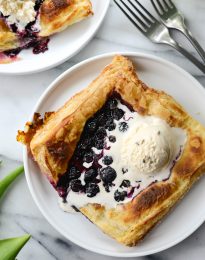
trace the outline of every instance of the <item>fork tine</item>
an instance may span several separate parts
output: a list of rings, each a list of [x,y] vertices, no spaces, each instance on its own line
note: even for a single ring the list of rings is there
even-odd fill
[[[141,25],[146,30],[148,27],[140,17],[126,4],[124,0],[120,0],[122,4],[126,7],[133,16]],[[137,9],[136,10],[137,12]]]
[[[128,0],[128,1],[133,7],[143,18],[148,24],[149,25],[153,22],[138,9],[140,8],[137,8],[137,6],[133,4],[134,3],[130,1],[132,0]]]
[[[162,0],[164,4],[168,11],[170,8],[170,7],[167,2],[166,0]]]
[[[139,30],[143,33],[145,33],[145,29],[143,26],[143,28],[138,25],[135,20],[131,18],[131,17],[127,12],[126,10],[122,8],[122,6],[116,1],[118,0],[114,0],[114,1],[119,8],[126,16],[138,29]],[[125,6],[127,5],[121,0],[119,1]],[[140,20],[142,22],[138,17],[138,20],[136,15],[134,15],[138,21]]]
[[[138,0],[135,0],[135,1],[147,15],[155,22],[157,22],[156,18],[149,12],[148,11]]]
[[[172,8],[175,7],[174,3],[170,0],[168,0],[169,3]]]
[[[160,16],[161,14],[159,11],[159,9],[156,4],[154,0],[151,0],[153,6],[158,15]]]
[[[160,8],[162,13],[166,12],[166,10],[165,9],[160,1],[161,0],[156,0],[158,4],[159,8]]]

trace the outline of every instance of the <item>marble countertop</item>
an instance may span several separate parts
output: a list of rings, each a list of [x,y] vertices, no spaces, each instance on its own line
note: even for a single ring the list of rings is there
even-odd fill
[[[154,45],[141,35],[112,2],[105,20],[95,37],[82,51],[65,63],[53,69],[41,73],[24,76],[0,76],[0,159],[3,160],[3,165],[0,169],[0,178],[18,165],[22,164],[22,147],[15,140],[17,129],[22,129],[24,124],[28,119],[30,113],[33,107],[42,93],[55,78],[73,65],[83,60],[92,56],[108,52],[117,51],[135,51],[153,54],[171,61],[180,66],[189,72],[205,87],[205,77],[202,73],[183,57],[173,50],[166,46],[162,46]],[[21,176],[9,190],[0,204],[0,238],[21,235],[25,233],[32,233],[32,238],[19,255],[18,260],[36,259],[51,260],[55,259],[64,260],[68,259],[79,260],[92,260],[96,259],[101,260],[110,260],[115,258],[98,255],[85,250],[65,239],[48,224],[34,203],[29,192],[24,176]],[[196,258],[200,260],[204,259],[205,251],[205,223],[196,232],[184,241],[172,248],[154,255],[138,258],[141,259],[155,259],[180,260],[187,259],[191,260]],[[205,49],[205,33],[204,29],[205,17],[205,4],[204,0],[176,0],[177,5],[185,15],[190,28]],[[180,39],[187,48],[194,53],[189,44],[177,34],[176,37]]]

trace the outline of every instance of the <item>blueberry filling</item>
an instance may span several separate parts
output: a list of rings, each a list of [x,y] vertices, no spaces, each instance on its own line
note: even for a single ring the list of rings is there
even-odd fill
[[[27,25],[23,31],[19,31],[17,25],[15,24],[8,24],[10,30],[18,36],[20,43],[21,46],[15,49],[3,52],[7,57],[14,58],[24,49],[27,49],[32,48],[34,54],[38,54],[43,53],[48,50],[48,48],[49,38],[45,37],[44,38],[40,37],[38,37],[38,30],[35,26],[37,20],[39,15],[40,9],[41,6],[44,0],[36,0],[34,10],[35,8],[36,14],[35,21],[31,22]],[[7,20],[5,16],[0,12],[0,19],[3,19],[7,25]]]
[[[102,140],[106,137],[106,131],[104,127],[100,127],[97,131],[96,134],[96,139],[99,140],[99,139]]]
[[[75,151],[72,157],[67,171],[60,179],[56,188],[60,196],[66,197],[69,191],[84,193],[88,197],[95,197],[100,191],[99,183],[103,183],[101,185],[108,193],[115,186],[114,182],[117,176],[116,170],[112,166],[114,158],[111,156],[105,155],[105,151],[110,149],[111,143],[116,143],[116,136],[110,134],[117,126],[117,121],[122,120],[125,113],[121,108],[118,108],[118,103],[123,101],[118,95],[114,93],[100,110],[92,117],[86,123],[82,134]],[[113,198],[118,202],[123,201],[128,194],[124,189],[127,189],[131,186],[129,181],[125,179],[119,187],[122,191],[117,190],[117,187]],[[123,121],[118,123],[119,131],[125,131],[128,129],[128,124]],[[123,173],[127,173],[127,169],[122,169]]]
[[[36,0],[35,3],[36,1],[35,5],[34,9],[36,10],[34,11],[39,11],[39,10],[41,6],[44,1],[45,0]]]
[[[116,125],[113,120],[108,120],[106,123],[105,128],[109,131],[113,131],[116,127]]]
[[[109,140],[111,143],[115,143],[116,141],[116,137],[114,136],[109,136]]]
[[[101,114],[97,116],[97,118],[96,122],[98,125],[99,126],[103,126],[104,127],[106,123],[108,118],[106,117],[109,115],[105,114]]]
[[[128,169],[122,168],[123,175],[124,174],[128,172]]]
[[[94,132],[96,128],[97,124],[96,125],[96,121],[91,121],[87,126],[87,127],[90,132]]]
[[[78,179],[81,175],[80,171],[74,166],[72,166],[69,171],[69,178],[70,180],[74,179]]]
[[[128,130],[128,124],[125,122],[120,122],[119,127],[119,131],[124,132]]]
[[[70,182],[70,186],[72,191],[77,192],[81,191],[83,188],[83,187],[80,180],[76,179],[78,180],[73,180]]]
[[[106,166],[107,164],[107,166],[112,164],[113,162],[113,158],[110,156],[105,156],[102,161]]]
[[[121,188],[126,187],[126,188],[131,186],[130,181],[128,180],[123,180],[122,184],[120,186]]]
[[[115,179],[117,176],[116,171],[112,168],[109,166],[100,170],[100,175],[101,179],[105,184],[112,183]]]
[[[127,192],[125,191],[119,192],[121,191],[116,190],[114,194],[114,197],[117,202],[124,201],[125,197],[127,196]]]
[[[112,117],[117,120],[119,120],[123,117],[125,112],[121,109],[117,108],[113,110],[112,113]]]
[[[104,147],[104,141],[102,140],[96,140],[94,144],[94,148],[95,147],[99,150],[103,149]]]
[[[99,186],[97,184],[93,183],[88,183],[88,185],[86,187],[86,191],[87,197],[93,197],[97,195],[97,193],[101,192],[100,191]]]
[[[91,168],[90,170],[89,168],[89,170],[85,172],[84,177],[84,181],[87,182],[94,181],[92,180],[96,178],[98,174],[96,170]]]
[[[111,99],[111,101],[110,99],[107,105],[109,109],[110,107],[111,110],[116,108],[118,103],[119,102],[115,99]]]
[[[93,160],[93,152],[91,151],[87,153],[86,152],[83,158],[83,161],[87,163],[91,163]]]

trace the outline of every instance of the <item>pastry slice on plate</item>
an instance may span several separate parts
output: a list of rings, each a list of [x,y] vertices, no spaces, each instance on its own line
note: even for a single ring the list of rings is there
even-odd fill
[[[46,44],[44,38],[54,34],[63,30],[69,26],[80,21],[93,14],[91,0],[27,0],[23,1],[19,0],[0,0],[0,52],[22,48],[36,47],[35,46],[42,41],[44,42],[40,45]],[[39,52],[45,50],[46,46],[40,46],[41,50]]]
[[[205,169],[205,128],[188,114],[171,96],[161,91],[148,87],[137,77],[134,66],[130,60],[122,56],[117,56],[89,86],[74,96],[56,112],[46,113],[45,118],[41,119],[39,114],[35,114],[33,122],[27,124],[24,132],[19,131],[17,139],[27,145],[29,152],[41,170],[46,176],[58,193],[61,201],[60,205],[64,211],[70,212],[73,208],[81,212],[104,232],[119,242],[129,246],[134,246],[156,225],[185,194],[203,173]]]

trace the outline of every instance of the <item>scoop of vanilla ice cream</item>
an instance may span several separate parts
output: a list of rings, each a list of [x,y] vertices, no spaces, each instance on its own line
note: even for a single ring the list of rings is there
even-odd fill
[[[171,156],[172,151],[172,147],[171,132],[168,125],[162,120],[157,120],[149,124],[133,124],[131,128],[125,137],[123,141],[121,152],[121,157],[125,165],[132,167],[134,171],[146,174],[156,172],[161,169],[168,164]]]

